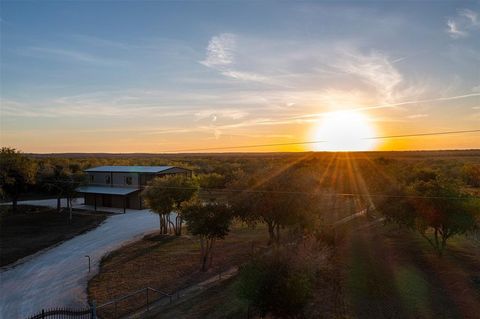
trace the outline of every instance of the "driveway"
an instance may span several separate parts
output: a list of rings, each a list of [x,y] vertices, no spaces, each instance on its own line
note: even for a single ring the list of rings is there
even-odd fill
[[[98,270],[99,262],[102,256],[126,243],[142,237],[148,233],[156,231],[159,227],[158,216],[147,210],[127,210],[127,214],[118,214],[110,217],[98,227],[92,230],[53,247],[26,258],[9,267],[2,268],[0,272],[0,318],[23,318],[38,312],[43,308],[68,306],[73,307],[84,307],[87,303],[86,289],[88,281]],[[91,256],[91,272],[89,273],[86,255]],[[49,206],[46,201],[36,201],[35,205],[42,205]],[[23,204],[33,204],[31,200]]]

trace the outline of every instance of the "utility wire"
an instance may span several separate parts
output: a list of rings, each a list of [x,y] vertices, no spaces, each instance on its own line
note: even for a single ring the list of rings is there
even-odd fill
[[[293,191],[265,190],[254,189],[208,188],[182,187],[165,187],[160,188],[169,189],[194,190],[203,190],[209,192],[215,191],[218,192],[233,192],[256,193],[265,193],[276,194],[295,195],[304,194],[327,197],[346,197],[363,196],[374,197],[397,198],[435,199],[465,199],[465,197],[426,196],[412,195],[402,195],[382,194],[376,193],[372,194],[368,193],[321,193],[315,192]],[[304,141],[302,142],[279,143],[269,144],[244,145],[240,146],[218,147],[206,148],[188,149],[169,151],[167,152],[184,152],[201,151],[214,150],[231,149],[248,148],[263,147],[280,146],[323,143],[327,141]],[[371,137],[363,138],[361,139],[388,139],[393,138],[416,137],[441,135],[460,134],[480,132],[480,129],[476,129],[472,130],[444,131],[440,132],[418,133],[413,134],[395,135]],[[470,198],[480,198],[480,196],[470,196]]]
[[[397,198],[434,199],[465,199],[468,197],[459,197],[437,196],[406,195],[380,194],[382,193],[326,193],[299,191],[266,190],[258,189],[246,189],[224,188],[217,188],[175,187],[163,186],[157,188],[166,189],[191,190],[201,190],[209,192],[216,191],[214,192],[218,192],[257,193],[273,194],[290,195],[311,195],[325,197],[352,197],[359,196],[374,197]],[[471,196],[468,198],[480,198],[480,196]]]
[[[270,147],[278,146],[301,145],[323,143],[328,142],[323,140],[317,141],[305,141],[282,143],[262,144],[240,145],[235,146],[213,147],[204,148],[182,149],[167,151],[162,152],[164,153],[170,153],[191,152],[204,151],[217,150],[240,149],[247,148]],[[480,132],[480,129],[476,129],[472,130],[467,130],[449,131],[435,132],[419,133],[399,135],[394,135],[371,137],[365,137],[360,139],[366,140],[383,139],[414,137],[431,136],[440,135],[463,134]]]

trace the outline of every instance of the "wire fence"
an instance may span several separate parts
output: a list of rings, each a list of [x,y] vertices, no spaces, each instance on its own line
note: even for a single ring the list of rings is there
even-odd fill
[[[165,300],[167,303],[171,303],[175,295],[173,293],[169,293],[150,287],[145,287],[109,301],[97,307],[99,314],[102,318],[119,318],[135,312],[141,309],[145,309],[149,310],[150,305],[153,303],[157,303],[161,300]]]
[[[28,319],[96,319],[96,311],[94,306],[84,309],[57,308],[43,309],[38,313],[34,315],[27,318]]]

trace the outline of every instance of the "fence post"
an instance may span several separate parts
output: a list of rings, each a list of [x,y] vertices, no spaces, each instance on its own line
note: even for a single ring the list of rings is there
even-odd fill
[[[115,299],[114,304],[114,318],[116,319],[117,317],[117,303]]]
[[[45,312],[43,308],[42,311],[42,317],[40,318],[44,319],[45,317]]]
[[[149,311],[149,289],[147,286],[146,291],[146,299],[147,311]]]
[[[91,317],[92,319],[96,319],[97,318],[96,313],[96,301],[94,300],[92,301],[91,310]]]

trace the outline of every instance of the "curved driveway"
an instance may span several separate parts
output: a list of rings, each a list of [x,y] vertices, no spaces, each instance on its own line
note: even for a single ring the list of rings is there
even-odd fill
[[[0,272],[0,318],[24,318],[39,311],[43,308],[68,306],[75,307],[82,307],[87,305],[86,289],[88,280],[98,271],[99,261],[104,254],[117,248],[127,242],[134,240],[158,229],[158,216],[147,210],[138,211],[128,210],[126,214],[113,215],[98,227],[92,230],[53,247],[26,258],[12,266],[2,268]],[[90,255],[92,263],[90,274],[88,270],[88,260],[84,255]]]

